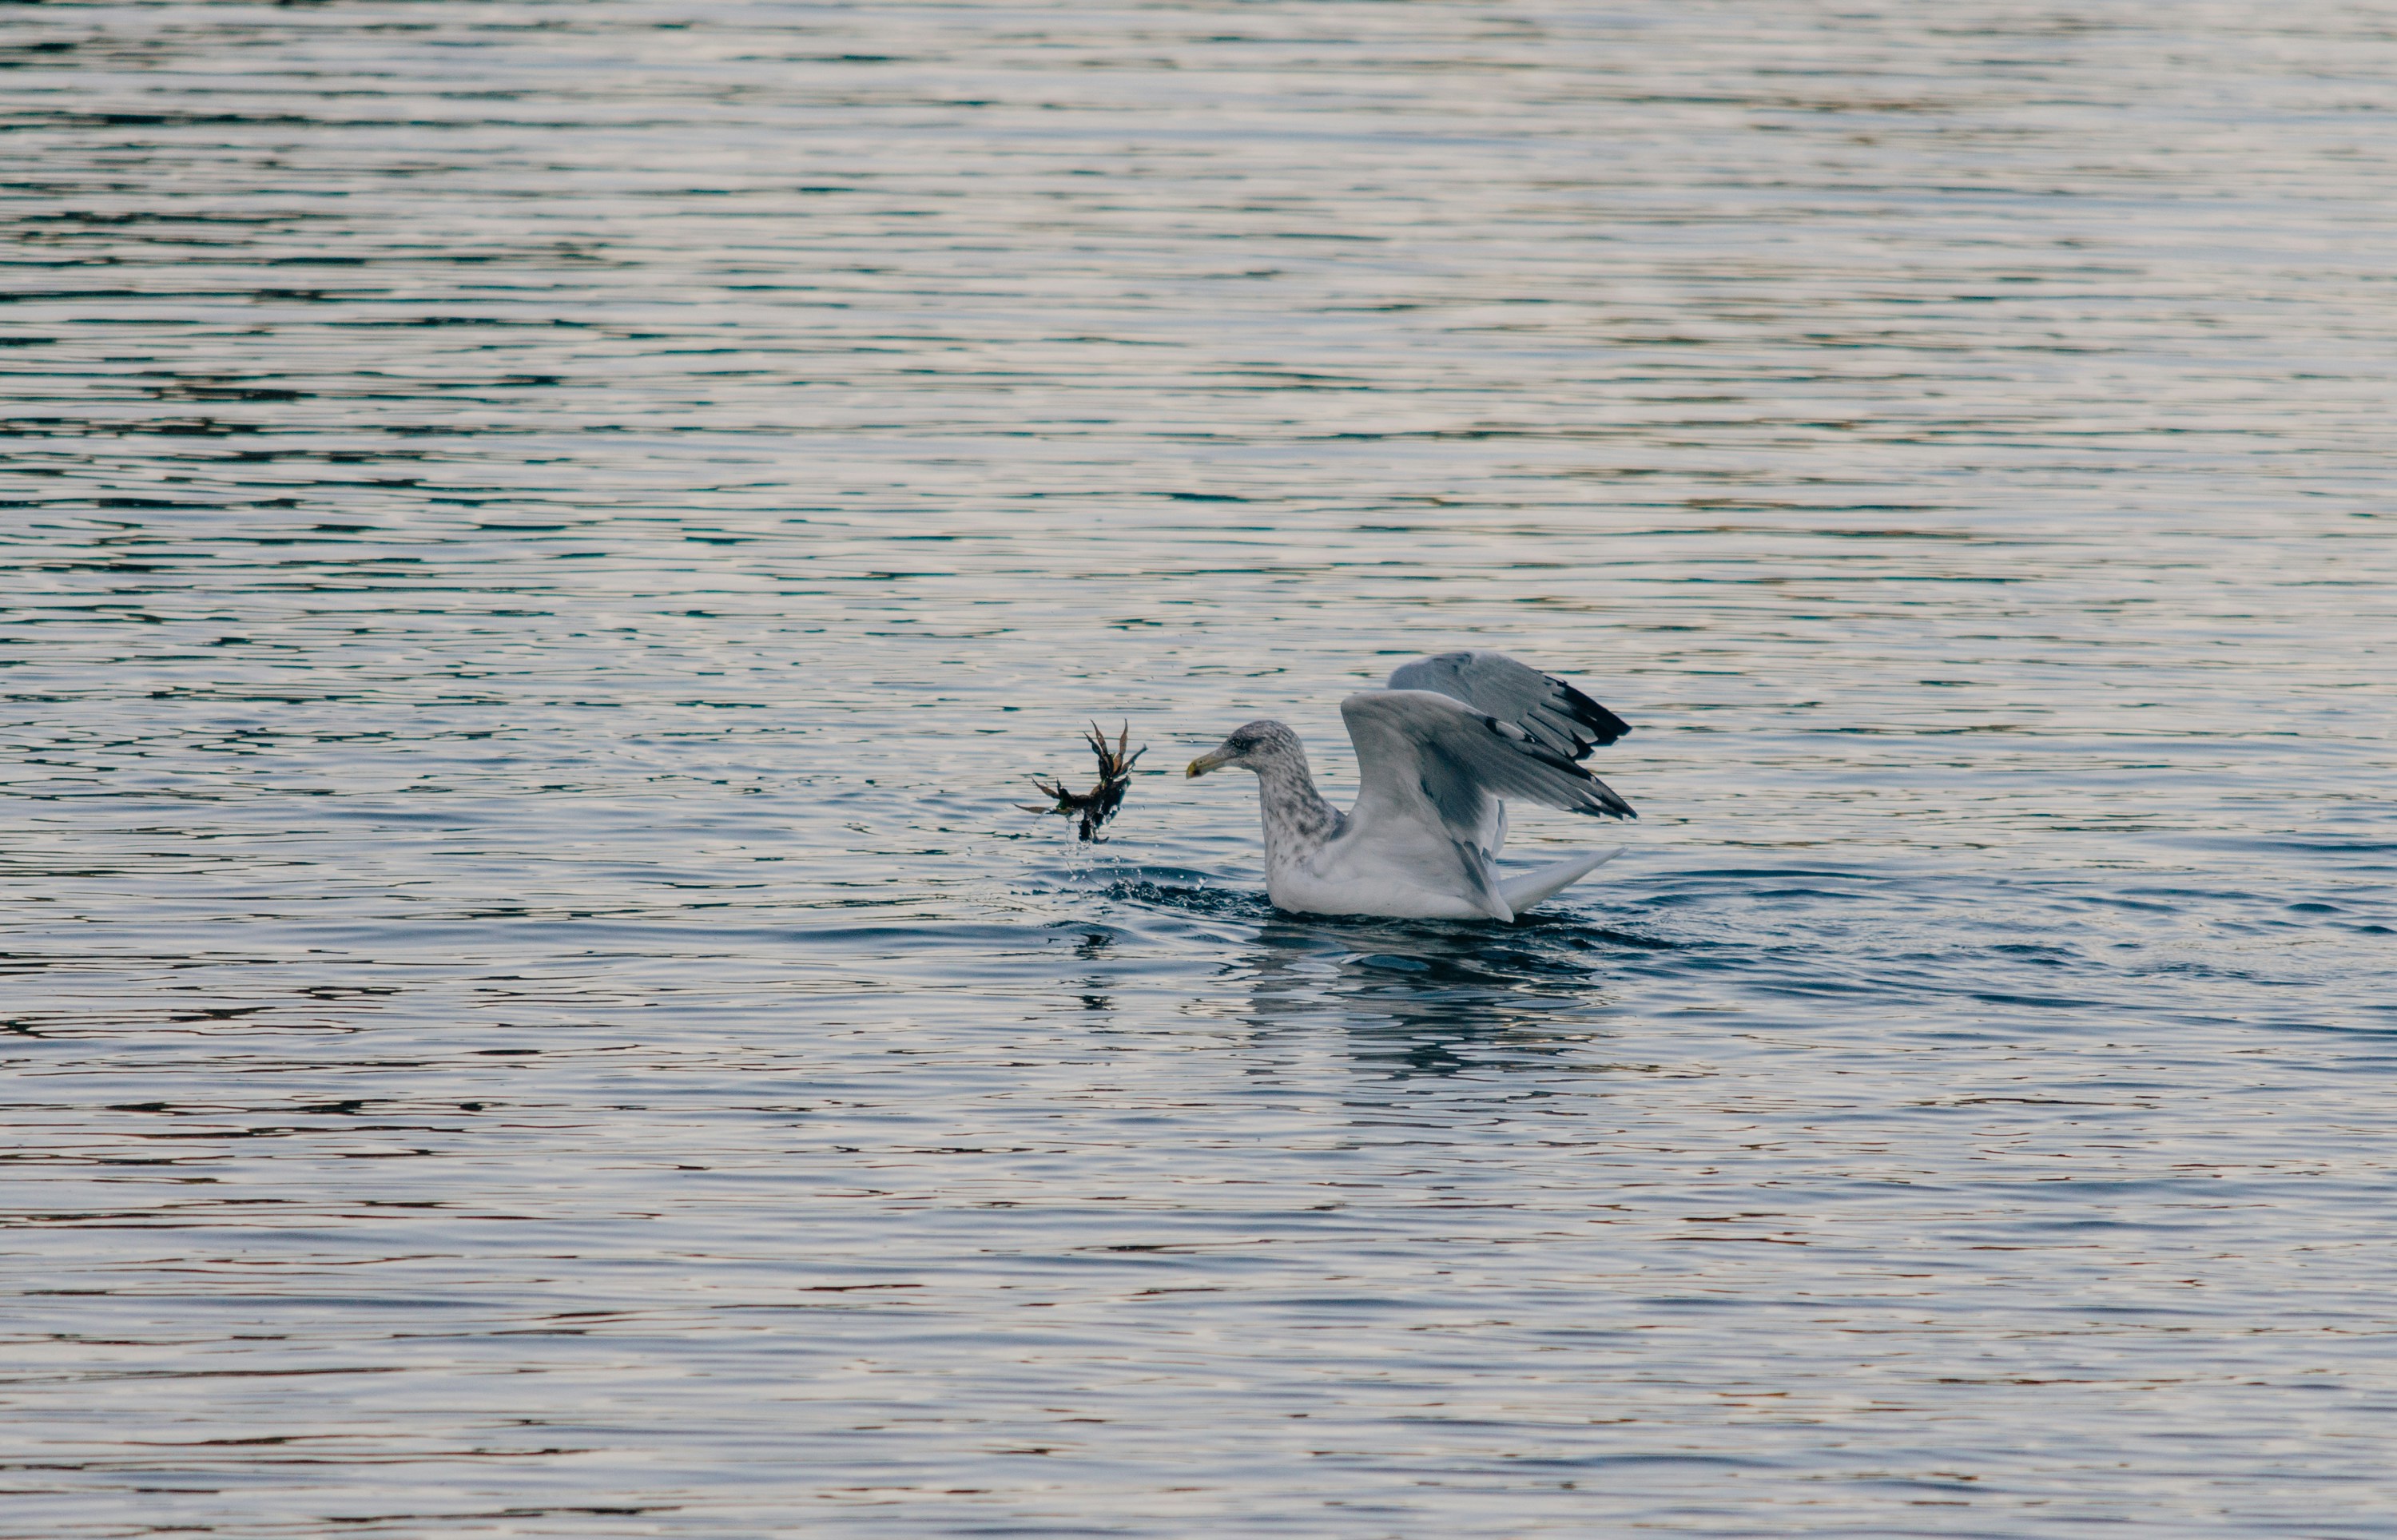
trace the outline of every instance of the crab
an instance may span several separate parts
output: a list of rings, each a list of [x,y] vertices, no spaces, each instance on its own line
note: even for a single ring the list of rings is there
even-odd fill
[[[1078,840],[1087,843],[1104,843],[1096,832],[1118,812],[1128,788],[1133,765],[1146,749],[1129,749],[1127,720],[1112,746],[1093,723],[1085,736],[1097,759],[1100,778],[1091,790],[1079,794],[1067,790],[1061,781],[1045,781],[1035,776],[1031,782],[1054,804],[1017,804],[1027,811],[1078,818]]]

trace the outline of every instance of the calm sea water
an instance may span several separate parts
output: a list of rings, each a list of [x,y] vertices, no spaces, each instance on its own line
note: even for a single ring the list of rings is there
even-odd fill
[[[0,827],[7,1062],[0,1531],[16,1535],[2397,1535],[2397,1010],[2393,1010],[2397,10],[2377,5],[699,4],[42,5],[0,17],[7,472]],[[1246,717],[1286,717],[1346,798],[1336,699],[1411,655],[1497,646],[1573,677],[1638,727],[1594,763],[1644,816],[1623,830],[1523,811],[1519,854],[1623,842],[1626,856],[1520,928],[1296,920],[1262,903],[1252,783],[1178,768]],[[1152,746],[1110,843],[1016,810],[1031,774],[1086,775],[1089,720]]]

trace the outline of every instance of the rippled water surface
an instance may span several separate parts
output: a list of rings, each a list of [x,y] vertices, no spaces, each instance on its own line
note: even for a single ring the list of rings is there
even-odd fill
[[[11,1535],[1977,1535],[2397,1534],[2397,1312],[2390,401],[2397,396],[2397,9],[2377,5],[1243,4],[45,4],[0,16],[5,416],[6,1244],[0,1529]],[[1520,928],[1300,920],[1263,905],[1251,783],[1176,768],[1246,717],[1287,717],[1346,800],[1338,697],[1413,654],[1496,645],[1572,675],[1638,728],[1595,763],[1644,816],[1625,829],[1520,811],[1516,854],[1623,842],[1626,856]],[[1108,843],[1017,810],[1031,773],[1085,774],[1089,719],[1154,746]]]

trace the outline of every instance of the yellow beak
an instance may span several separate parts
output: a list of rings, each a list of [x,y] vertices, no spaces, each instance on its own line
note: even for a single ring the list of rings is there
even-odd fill
[[[1219,750],[1194,759],[1187,767],[1186,777],[1193,779],[1231,762],[1233,756]]]

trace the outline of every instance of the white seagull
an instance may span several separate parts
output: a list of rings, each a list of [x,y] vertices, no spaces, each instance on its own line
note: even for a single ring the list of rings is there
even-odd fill
[[[1507,830],[1504,796],[1591,816],[1636,816],[1631,805],[1576,763],[1630,730],[1627,724],[1573,686],[1501,653],[1475,651],[1439,655],[1403,665],[1390,675],[1386,688],[1351,694],[1340,706],[1359,762],[1359,797],[1346,815],[1332,808],[1316,790],[1301,740],[1285,724],[1269,720],[1249,722],[1187,767],[1191,778],[1230,764],[1252,770],[1259,779],[1269,899],[1278,909],[1320,914],[1510,921],[1622,852],[1585,853],[1520,876],[1501,879],[1493,863]]]

